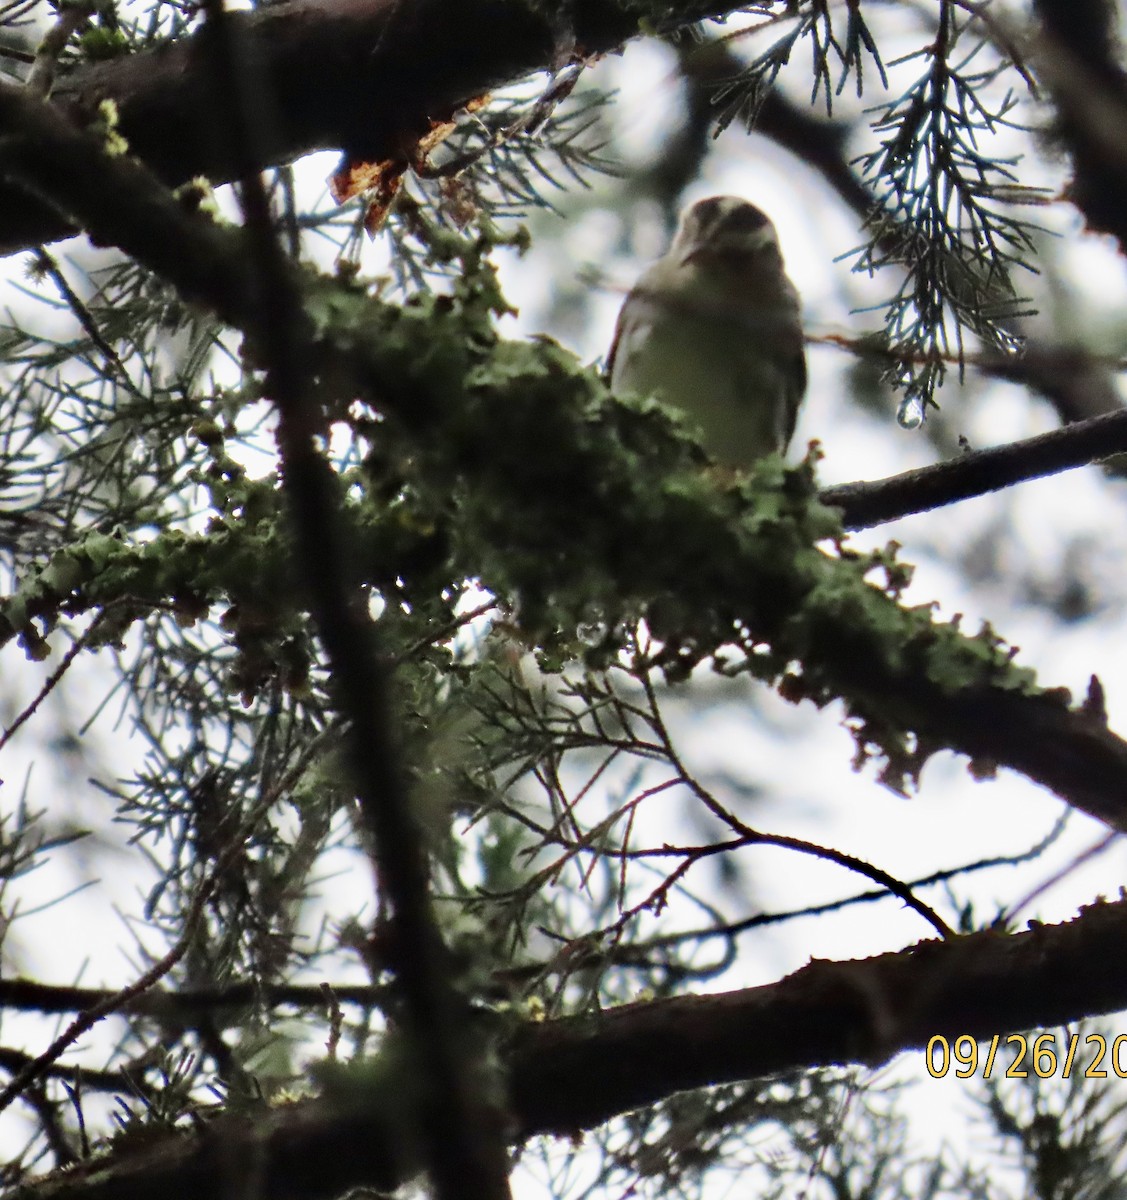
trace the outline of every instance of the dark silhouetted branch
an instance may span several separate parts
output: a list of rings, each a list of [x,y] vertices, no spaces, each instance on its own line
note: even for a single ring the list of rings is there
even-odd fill
[[[1093,463],[1127,451],[1127,411],[1120,410],[1026,439],[978,451],[970,451],[959,458],[871,482],[852,483],[824,489],[819,495],[823,502],[842,509],[845,528],[863,529],[999,490],[1028,481]]]
[[[611,51],[639,32],[639,20],[650,14],[625,0],[575,0],[569,9],[573,24],[565,29],[552,15],[555,6],[482,0],[295,0],[231,14],[239,32],[247,71],[258,80],[263,135],[254,148],[256,169],[283,164],[316,150],[340,150],[354,159],[380,161],[409,155],[421,135],[470,100],[535,72],[558,68],[571,54],[592,55]],[[216,184],[238,179],[242,167],[215,116],[218,104],[198,33],[172,43],[79,69],[54,84],[53,103],[79,129],[99,119],[99,106],[109,100],[130,151],[170,187],[202,175]],[[10,253],[73,233],[67,216],[19,188],[0,188],[0,253]],[[738,9],[739,3],[685,0],[684,19]]]
[[[1127,934],[1127,902],[1091,906],[1072,922],[1013,934],[993,930],[849,962],[816,961],[774,984],[734,992],[642,1002],[569,1020],[518,1023],[506,1038],[515,1142],[546,1132],[573,1137],[623,1113],[687,1090],[827,1066],[859,1063],[876,1066],[905,1051],[924,1051],[933,1037],[978,1039],[1061,1024],[1127,1007],[1127,958],[1120,952]],[[225,1194],[244,1162],[258,1163],[263,1194],[275,1200],[326,1200],[357,1186],[392,1191],[411,1174],[398,1140],[395,1097],[383,1101],[349,1106],[326,1099],[217,1119],[195,1135],[174,1137],[114,1158],[96,1158],[17,1193],[19,1200],[140,1200],[157,1194],[166,1200]],[[1080,1039],[1077,1063],[1089,1064],[1096,1050]],[[1062,1062],[1067,1048],[1059,1038],[1049,1044]]]

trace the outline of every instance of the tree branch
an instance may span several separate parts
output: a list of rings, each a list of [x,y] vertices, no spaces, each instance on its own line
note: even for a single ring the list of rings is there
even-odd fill
[[[55,222],[84,229],[95,244],[117,246],[177,286],[186,298],[205,302],[225,320],[241,328],[254,327],[257,287],[242,231],[218,227],[203,215],[190,215],[142,164],[127,156],[111,156],[97,137],[73,126],[55,105],[42,102],[11,83],[0,81],[0,177],[11,191],[51,213]]]
[[[627,1111],[663,1100],[675,1092],[839,1064],[879,1065],[901,1052],[925,1049],[934,1035],[980,1039],[1061,1024],[1127,1007],[1127,958],[1120,952],[1127,934],[1127,902],[1093,905],[1069,923],[1012,934],[991,930],[946,941],[933,941],[860,961],[816,961],[774,984],[727,993],[641,1002],[600,1013],[557,1021],[520,1023],[510,1034],[504,1054],[510,1073],[515,1142],[548,1132],[573,1137]],[[96,1158],[15,1193],[19,1200],[142,1200],[157,1194],[168,1200],[226,1194],[244,1162],[259,1163],[263,1193],[277,1200],[324,1200],[358,1186],[390,1191],[411,1177],[398,1137],[394,1095],[349,1105],[327,1099],[217,1119],[196,1135],[172,1139],[118,1158]],[[1003,1046],[994,1068],[999,1074],[1012,1062],[1013,1050]]]
[[[888,758],[887,780],[897,787],[941,746],[969,754],[979,774],[1010,765],[1112,827],[1127,830],[1127,746],[1095,714],[1069,708],[1067,696],[1035,689],[1030,673],[1011,669],[1006,651],[988,631],[973,639],[871,586],[853,563],[815,550],[812,542],[832,534],[832,522],[807,508],[799,472],[772,494],[777,524],[764,524],[763,495],[710,488],[697,471],[677,477],[687,460],[664,421],[609,402],[603,384],[551,342],[500,343],[493,327],[488,271],[482,267],[462,306],[441,301],[403,308],[349,295],[341,281],[308,279],[305,298],[331,323],[321,349],[428,450],[418,467],[434,472],[434,488],[448,495],[451,478],[464,477],[476,500],[454,513],[461,558],[450,565],[505,595],[521,595],[523,618],[535,635],[538,611],[551,630],[564,618],[587,621],[591,603],[606,604],[608,614],[646,611],[669,638],[676,668],[677,638],[687,643],[696,663],[730,643],[738,628],[803,669],[785,681],[787,695],[823,704],[841,696],[856,727],[863,758],[875,747]],[[185,214],[141,165],[104,154],[92,137],[75,132],[52,108],[0,84],[0,171],[79,219],[98,240],[115,244],[235,325],[253,333],[260,325],[259,288],[241,235]],[[904,730],[915,731],[922,744],[910,750]],[[678,619],[666,626],[672,596]],[[594,409],[600,412],[598,436],[592,437]],[[33,615],[24,601],[21,629]]]
[[[258,319],[248,328],[267,376],[265,391],[279,413],[277,440],[282,478],[304,585],[330,668],[330,689],[345,726],[358,805],[372,856],[377,894],[386,907],[396,989],[403,1002],[400,1018],[409,1060],[403,1064],[404,1117],[411,1135],[419,1139],[436,1200],[508,1200],[508,1162],[500,1132],[502,1118],[490,1102],[480,1055],[474,1053],[466,1003],[454,986],[452,961],[437,924],[431,898],[426,835],[401,762],[393,678],[381,653],[374,621],[356,604],[363,585],[353,553],[340,481],[316,443],[322,426],[314,378],[313,324],[304,310],[297,276],[283,254],[274,230],[269,202],[256,161],[269,121],[255,62],[241,26],[219,0],[203,0],[208,22],[199,41],[213,77],[225,122],[215,124],[236,168],[252,271],[259,284]]]
[[[1122,200],[1127,188],[1127,153],[1121,133],[1127,120],[1127,74],[1119,63],[1116,45],[1116,6],[1104,0],[1034,0],[1032,9],[1041,22],[1043,31],[1036,48],[1035,59],[1039,77],[1046,84],[1057,114],[1051,133],[1072,158],[1074,173],[1067,196],[1080,209],[1092,229],[1114,235],[1122,251],[1127,245],[1127,221]]]
[[[237,1020],[243,1010],[255,1003],[270,1006],[290,1006],[304,1010],[320,1010],[326,1007],[325,993],[319,985],[283,984],[254,981],[229,983],[221,986],[180,988],[167,990],[155,987],[131,997],[114,1010],[123,1014],[143,1016],[173,1025],[180,1025],[206,1014]],[[47,984],[20,977],[0,979],[0,1009],[42,1013],[67,1013],[99,1005],[119,993],[116,989]],[[390,1004],[391,990],[383,985],[333,983],[332,994],[338,1002],[356,1005],[366,1009],[383,1008]]]
[[[1127,902],[1093,905],[1070,923],[1013,934],[990,930],[951,940],[927,942],[868,959],[838,962],[818,960],[774,984],[713,996],[687,996],[625,1006],[594,1017],[579,1017],[521,1028],[510,1046],[513,1092],[525,1136],[546,1132],[573,1135],[625,1111],[658,1101],[677,1091],[853,1062],[877,1067],[902,1051],[925,1048],[932,1036],[988,1038],[995,1034],[1052,1026],[1122,1009],[1127,1002],[1127,963],[1116,948],[1127,931]]]
[[[1120,410],[1002,446],[966,453],[962,457],[876,481],[852,483],[821,490],[821,502],[842,509],[844,527],[853,530],[871,527],[912,514],[930,510],[1091,463],[1127,451],[1127,411]]]
[[[537,71],[557,68],[570,49],[559,43],[564,34],[578,56],[610,52],[639,32],[640,20],[657,18],[669,6],[654,4],[654,13],[626,0],[576,0],[570,7],[574,27],[564,32],[552,18],[555,6],[495,0],[295,0],[234,14],[247,69],[261,82],[257,102],[264,115],[263,136],[255,147],[255,169],[286,163],[314,150],[341,149],[347,156],[367,161],[398,160],[411,153],[420,136],[467,101]],[[130,151],[171,187],[203,175],[216,184],[238,179],[242,167],[215,121],[216,99],[198,32],[176,42],[76,70],[55,84],[55,106],[79,129],[93,123],[104,101],[111,101]],[[75,232],[62,213],[13,187],[0,188],[0,254],[12,253]],[[682,0],[683,21],[740,8],[734,0]]]

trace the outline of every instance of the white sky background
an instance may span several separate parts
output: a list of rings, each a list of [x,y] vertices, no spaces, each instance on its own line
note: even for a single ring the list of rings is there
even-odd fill
[[[1081,696],[1093,671],[1104,681],[1111,727],[1127,731],[1126,651],[1123,626],[1127,552],[1124,486],[1091,467],[895,523],[855,537],[860,547],[898,540],[917,571],[908,602],[938,602],[941,615],[966,614],[966,629],[987,618],[1038,672],[1041,684],[1066,686]],[[840,711],[790,707],[762,688],[730,689],[709,707],[678,706],[680,748],[707,773],[723,772],[763,791],[747,818],[762,830],[808,838],[858,855],[904,879],[986,856],[1025,850],[1049,830],[1062,809],[1053,795],[1006,771],[994,782],[974,783],[962,759],[940,754],[926,768],[919,795],[904,801],[879,785],[873,769],[851,773],[852,741],[839,725]],[[664,233],[656,219],[625,231],[611,204],[628,181],[604,180],[588,195],[576,189],[556,200],[566,216],[534,215],[535,246],[525,259],[503,254],[503,281],[521,316],[506,323],[509,336],[548,332],[590,360],[605,355],[620,300],[646,261],[664,249]],[[895,290],[893,276],[869,281],[833,259],[862,241],[855,218],[813,173],[767,141],[733,130],[722,136],[686,201],[722,191],[745,195],[775,220],[790,273],[802,294],[807,332],[856,334],[880,324],[880,313],[853,314]],[[92,853],[86,873],[98,883],[38,915],[21,918],[9,946],[20,951],[18,972],[58,983],[122,984],[134,975],[133,946],[124,918],[149,883],[126,869],[128,849]],[[1053,277],[1023,281],[1044,312],[1032,327],[1048,337],[1092,332],[1111,353],[1122,352],[1127,274],[1108,242],[1082,233],[1076,211],[1059,203],[1036,214],[1060,239],[1045,242]],[[842,350],[815,344],[809,348],[811,383],[794,450],[815,436],[823,443],[825,483],[875,478],[936,460],[930,441],[896,426],[892,398],[881,420],[844,403],[848,358]],[[850,958],[897,949],[932,934],[922,920],[893,900],[785,924],[744,939],[739,963],[714,988],[769,983],[813,958]],[[672,113],[673,59],[656,44],[637,43],[591,72],[596,82],[621,91],[613,113],[613,154],[638,167],[659,150]],[[759,848],[740,855],[751,911],[796,908],[869,888],[866,881],[779,849]],[[64,751],[48,762],[30,738],[22,737],[0,759],[2,812],[11,813],[31,762],[31,807],[72,808],[77,824],[100,827],[110,812],[106,800],[75,775]],[[962,409],[953,375],[939,402],[976,448],[1055,427],[1055,414],[1020,388],[969,379],[969,407]],[[955,883],[959,898],[973,898],[978,919],[1018,901],[1105,834],[1099,824],[1076,813],[1055,850],[1030,868],[993,870]],[[1068,919],[1098,894],[1115,897],[1127,872],[1123,839],[1038,897],[1021,915],[1051,922]],[[1026,574],[1048,586],[1062,579],[1070,541],[1086,538],[1090,554],[1082,563],[1101,602],[1095,614],[1067,625],[1028,599],[1016,579]],[[967,1109],[967,1083],[922,1077],[913,1097],[921,1146],[958,1135]],[[109,780],[142,752],[128,737],[128,722],[111,729],[112,706],[97,724],[94,744]],[[74,859],[46,865],[15,888],[25,910],[72,889]],[[370,890],[366,869],[337,861],[345,872],[324,887],[325,907],[337,915],[364,907]],[[105,693],[97,663],[80,660],[64,693],[75,712],[91,712]],[[585,323],[553,322],[553,293],[586,289]],[[995,537],[996,572],[971,582],[960,561],[970,548],[989,546]],[[44,674],[9,646],[0,665],[31,694]],[[322,155],[301,165],[301,187],[318,195],[335,157]],[[663,806],[670,842],[700,837],[672,805]],[[875,16],[897,20],[908,50],[924,40],[912,15],[880,11]],[[1023,180],[1060,185],[1059,174],[1027,161],[1019,169]],[[20,1045],[23,1025],[7,1016],[0,1041]],[[882,99],[875,73],[867,70],[866,105]],[[808,87],[801,55],[793,71],[796,98]],[[955,915],[934,888],[923,895],[953,922]],[[917,1056],[905,1055],[897,1069],[921,1075]],[[18,309],[27,303],[8,284],[2,301]],[[887,62],[898,48],[875,27]],[[10,1113],[0,1117],[0,1144],[8,1144]],[[838,102],[842,112],[858,110],[849,90]],[[1127,1032],[1121,1016],[1107,1023],[1112,1032]],[[708,864],[695,868],[693,882],[708,878]],[[519,1194],[539,1194],[526,1175]],[[602,285],[585,282],[595,266]],[[98,1033],[86,1045],[107,1045]]]

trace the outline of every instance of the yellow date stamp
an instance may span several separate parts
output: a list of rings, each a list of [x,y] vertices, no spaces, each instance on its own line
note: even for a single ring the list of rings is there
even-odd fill
[[[1102,1034],[1071,1034],[1059,1037],[1054,1033],[1043,1033],[1031,1039],[1025,1034],[995,1035],[980,1048],[979,1043],[967,1034],[950,1039],[942,1035],[932,1035],[927,1045],[924,1064],[932,1078],[945,1078],[952,1069],[956,1078],[965,1079],[975,1076],[981,1067],[982,1079],[989,1079],[996,1073],[1006,1078],[1027,1078],[1032,1074],[1040,1079],[1078,1077],[1096,1080],[1109,1078],[1109,1072],[1118,1078],[1127,1078],[1127,1035],[1119,1035],[1110,1040]]]

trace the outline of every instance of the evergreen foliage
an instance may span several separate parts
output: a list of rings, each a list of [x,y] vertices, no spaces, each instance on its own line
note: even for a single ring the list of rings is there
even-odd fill
[[[976,874],[1043,856],[1064,825],[1004,856],[980,855],[904,880],[859,853],[756,825],[755,790],[701,762],[702,699],[757,712],[766,691],[840,712],[861,765],[904,795],[939,750],[964,754],[980,779],[1008,766],[1122,832],[1127,746],[1109,730],[1098,680],[1082,704],[1037,677],[1000,635],[904,599],[913,574],[896,547],[855,549],[833,496],[818,492],[816,448],[794,467],[772,458],[735,482],[708,469],[690,433],[656,401],[611,395],[601,374],[549,338],[510,339],[497,262],[526,252],[545,214],[615,199],[615,95],[588,82],[604,18],[563,0],[474,5],[551,31],[551,50],[534,80],[500,75],[495,93],[416,123],[397,156],[372,164],[350,143],[343,172],[378,167],[363,195],[306,205],[300,168],[280,161],[258,177],[256,80],[270,75],[249,50],[285,3],[234,18],[218,3],[17,2],[0,9],[0,178],[91,241],[29,247],[20,299],[0,322],[0,641],[14,679],[0,748],[66,761],[73,796],[5,775],[0,824],[1,1005],[16,1016],[0,1038],[5,1185],[28,1197],[211,1194],[302,1197],[391,1190],[425,1174],[436,1195],[503,1198],[510,1152],[529,1194],[691,1196],[734,1185],[755,1196],[1110,1197],[1124,1102],[1113,1085],[978,1086],[1008,1177],[953,1149],[923,1162],[909,1137],[897,1084],[865,1069],[921,1042],[867,974],[803,993],[791,1028],[751,1027],[750,1041],[776,1043],[785,1068],[740,1076],[675,1003],[736,986],[755,931],[898,901],[936,941],[894,957],[910,966],[978,939],[984,958],[1036,957],[1006,912],[976,913],[959,888]],[[882,334],[850,348],[879,364],[907,425],[935,410],[949,367],[1021,371],[1022,272],[1038,270],[1039,228],[1027,215],[1050,194],[1022,172],[1044,44],[995,3],[796,0],[737,5],[606,0],[629,33],[677,44],[687,78],[696,53],[725,48],[739,64],[711,93],[715,132],[766,115],[773,89],[795,86],[830,117],[855,93],[871,106],[854,124],[856,181],[870,195],[855,267],[891,281]],[[161,63],[163,46],[195,37],[197,69],[229,104],[233,191],[222,218],[206,178],[171,187],[132,160],[128,107],[109,100],[85,126],[35,92],[112,60]],[[28,879],[44,864],[108,864],[128,862],[133,975],[116,990],[97,947],[63,949],[73,987],[28,977],[18,917]],[[612,1037],[642,1011],[686,1018],[638,1052],[647,1103],[600,1106],[604,1081],[634,1095],[613,1043],[585,1101],[542,1080],[569,1076],[569,1039]],[[836,899],[782,912],[758,908],[741,851],[756,846],[857,875]],[[977,1038],[1114,1011],[1127,997],[1093,970],[1090,992],[1074,998],[1068,969],[1042,1007],[951,1015]],[[663,1087],[666,1052],[689,1072]],[[910,50],[893,18],[912,15]]]

